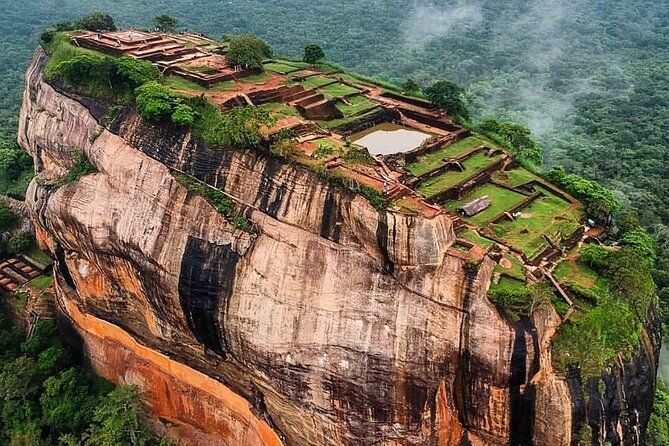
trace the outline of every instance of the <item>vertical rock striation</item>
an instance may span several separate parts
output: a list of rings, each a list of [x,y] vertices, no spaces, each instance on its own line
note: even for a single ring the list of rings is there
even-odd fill
[[[474,265],[448,253],[456,237],[447,215],[432,219],[376,210],[364,199],[327,184],[311,172],[257,152],[208,148],[179,129],[146,124],[128,108],[101,126],[108,109],[104,103],[61,93],[42,79],[46,57],[39,49],[28,71],[18,141],[34,158],[38,173],[27,193],[27,204],[41,242],[55,254],[60,318],[95,370],[114,381],[136,383],[145,389],[157,423],[185,444],[300,445],[406,445],[513,444],[568,445],[577,442],[585,411],[594,411],[596,441],[636,446],[647,421],[657,354],[657,334],[651,329],[637,354],[605,377],[606,393],[585,403],[582,396],[594,390],[554,374],[550,360],[550,338],[561,321],[553,310],[537,309],[532,318],[515,324],[503,318],[486,297],[494,263],[489,257]],[[227,193],[258,229],[254,235],[237,230],[202,198],[191,193],[175,180],[174,172],[185,172]],[[98,171],[57,189],[43,184],[66,173],[75,150],[81,150]]]

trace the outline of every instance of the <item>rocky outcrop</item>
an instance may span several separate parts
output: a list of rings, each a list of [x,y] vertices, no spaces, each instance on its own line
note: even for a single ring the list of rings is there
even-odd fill
[[[488,258],[475,264],[448,253],[455,239],[450,219],[445,214],[432,219],[376,210],[364,199],[326,183],[310,171],[258,152],[208,148],[184,131],[166,126],[150,126],[127,108],[113,115],[104,104],[60,92],[43,80],[44,55],[39,49],[28,72],[18,141],[35,158],[38,174],[27,192],[27,203],[39,238],[55,255],[61,321],[96,370],[114,381],[140,384],[157,420],[168,420],[165,431],[189,444],[302,445],[402,445],[517,444],[568,445],[578,441],[584,407],[593,410],[575,381],[558,378],[550,364],[550,339],[560,321],[553,309],[540,308],[531,319],[512,324],[486,299],[494,262]],[[651,340],[606,383],[606,394],[618,403],[604,404],[594,437],[601,442],[619,432],[617,444],[638,445],[648,417],[657,344]],[[258,230],[252,234],[238,230],[203,199],[192,194],[174,179],[175,172],[186,172],[228,194]],[[98,171],[57,189],[44,184],[68,171],[74,151],[82,151]]]

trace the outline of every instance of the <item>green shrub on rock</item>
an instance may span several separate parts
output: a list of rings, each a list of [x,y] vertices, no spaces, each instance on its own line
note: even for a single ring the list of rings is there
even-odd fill
[[[579,260],[598,271],[603,270],[607,266],[610,252],[607,248],[596,244],[585,244],[579,253]]]
[[[137,111],[143,118],[151,120],[158,120],[171,115],[175,107],[177,97],[168,87],[161,85],[156,82],[149,82],[139,87],[135,90],[136,96]]]
[[[8,250],[12,253],[16,254],[25,252],[32,247],[35,242],[34,237],[30,234],[20,234],[14,236],[9,240],[8,245]]]
[[[96,96],[118,98],[131,95],[134,89],[145,83],[160,80],[162,75],[154,65],[147,61],[136,60],[130,57],[110,57],[73,47],[69,43],[57,41],[53,45],[60,54],[55,54],[51,56],[55,63],[51,63],[46,70],[47,77],[61,79],[65,87],[87,95]]]
[[[61,187],[78,180],[85,176],[96,172],[97,170],[95,167],[86,157],[81,151],[76,151],[71,155],[74,162],[72,166],[67,173],[53,183],[54,187]]]
[[[117,77],[117,81],[124,82],[129,88],[135,88],[145,83],[152,81],[156,81],[162,78],[162,75],[156,66],[148,61],[142,60],[137,60],[127,56],[117,58],[113,59],[115,71]]]
[[[196,117],[196,113],[190,106],[183,104],[177,106],[171,116],[172,122],[178,125],[191,127],[194,123]]]
[[[136,96],[137,111],[139,115],[146,119],[156,121],[169,117],[175,124],[188,126],[192,126],[195,122],[196,114],[192,107],[186,104],[184,99],[174,93],[170,88],[153,81],[144,84],[135,90]]]
[[[569,174],[561,167],[554,167],[552,170],[546,171],[543,175],[547,180],[563,189],[568,193],[579,199],[585,204],[588,215],[597,220],[604,221],[617,212],[620,207],[620,203],[616,196],[608,189],[602,186],[597,182],[585,179],[575,174]]]
[[[12,229],[17,225],[18,221],[18,217],[13,211],[8,208],[4,206],[0,206],[0,232],[8,231]]]

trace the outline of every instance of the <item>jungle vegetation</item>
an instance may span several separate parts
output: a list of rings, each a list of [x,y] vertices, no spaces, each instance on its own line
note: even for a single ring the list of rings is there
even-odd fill
[[[0,315],[0,443],[9,445],[112,446],[127,444],[151,446],[164,446],[170,444],[165,440],[156,439],[150,430],[138,399],[138,390],[133,387],[117,387],[82,369],[75,354],[65,347],[60,340],[56,325],[50,321],[38,321],[33,336],[27,339],[21,330],[12,324],[8,318]]]

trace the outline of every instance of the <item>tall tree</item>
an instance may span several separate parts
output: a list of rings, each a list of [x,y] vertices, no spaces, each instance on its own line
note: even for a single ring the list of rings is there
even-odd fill
[[[437,107],[444,109],[452,116],[469,119],[470,113],[464,97],[464,90],[453,82],[447,81],[439,81],[426,89],[425,93],[430,101]]]
[[[420,87],[417,83],[413,78],[408,78],[402,85],[402,89],[406,92],[416,92],[420,90]]]
[[[117,29],[114,20],[112,16],[108,14],[100,12],[94,12],[77,21],[77,27],[85,29],[91,31],[114,31]]]
[[[121,387],[112,391],[96,408],[93,414],[94,423],[87,444],[91,446],[110,446],[123,445],[142,446],[150,444],[152,435],[141,420],[141,408],[139,400],[139,393],[137,387]]]
[[[154,17],[154,24],[156,28],[160,31],[168,33],[174,33],[176,30],[178,24],[178,20],[166,14],[162,14]]]
[[[227,56],[228,60],[233,64],[249,68],[261,68],[263,60],[272,56],[272,52],[270,47],[266,42],[259,38],[250,34],[242,34],[231,39],[229,45]]]
[[[72,368],[56,376],[49,377],[43,384],[44,389],[40,397],[40,402],[42,410],[42,421],[49,427],[59,433],[83,432],[92,421],[95,408],[100,401],[100,397],[94,395],[88,385],[86,376],[74,368]]]
[[[304,52],[304,59],[303,57],[304,62],[314,65],[321,60],[325,58],[325,54],[323,50],[319,45],[315,44],[310,44],[305,47]]]

